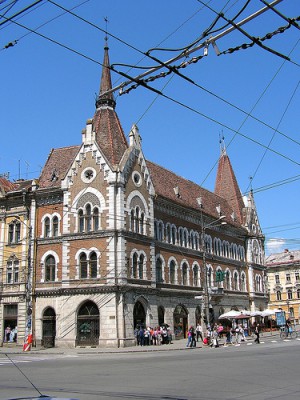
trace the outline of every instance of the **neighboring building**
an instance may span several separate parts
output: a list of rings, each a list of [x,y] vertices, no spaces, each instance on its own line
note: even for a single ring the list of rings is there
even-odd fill
[[[51,151],[42,172],[34,198],[36,203],[35,248],[34,261],[35,271],[33,328],[36,342],[48,346],[75,346],[79,345],[126,346],[134,344],[134,328],[138,325],[152,326],[169,324],[177,337],[184,336],[188,326],[209,319],[212,323],[222,313],[231,309],[263,310],[267,304],[264,261],[264,238],[260,228],[252,193],[246,199],[242,198],[228,155],[222,150],[217,172],[215,192],[211,192],[146,159],[143,153],[138,127],[133,126],[127,141],[115,110],[116,104],[112,94],[105,94],[111,87],[108,50],[105,46],[101,83],[94,116],[82,132],[82,145],[55,149]],[[224,272],[224,281],[217,281],[217,272]]]
[[[300,308],[300,250],[290,251],[287,248],[284,252],[272,254],[266,257],[267,278],[269,295],[269,305],[271,309],[281,309],[286,312],[286,317],[295,322],[295,323],[299,323]]]
[[[32,212],[32,191],[36,187],[34,181],[25,180],[20,180],[12,183],[4,178],[0,178],[0,317],[1,337],[0,344],[8,339],[4,334],[7,327],[15,331],[14,340],[23,343],[25,336],[31,332],[33,260],[34,250],[33,242],[34,234],[34,211]]]

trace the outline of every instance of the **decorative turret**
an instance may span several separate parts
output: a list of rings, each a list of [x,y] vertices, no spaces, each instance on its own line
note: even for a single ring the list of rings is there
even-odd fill
[[[112,92],[108,93],[112,88],[110,64],[109,63],[108,47],[106,43],[104,50],[104,57],[101,80],[100,87],[100,91],[96,101],[96,111],[92,121],[92,131],[90,137],[95,140],[104,156],[112,169],[115,169],[120,162],[124,154],[128,147],[128,144],[119,120],[115,110],[116,103]]]

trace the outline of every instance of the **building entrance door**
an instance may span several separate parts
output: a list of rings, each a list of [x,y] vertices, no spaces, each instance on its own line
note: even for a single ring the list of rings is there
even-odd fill
[[[175,309],[173,314],[174,324],[174,329],[175,339],[179,339],[186,338],[186,336],[188,325],[188,313],[186,309],[181,305],[177,305]]]
[[[77,319],[77,331],[76,346],[84,346],[99,345],[99,310],[96,304],[91,301],[88,301],[82,305],[78,312]]]
[[[134,327],[134,328],[141,327],[139,326],[145,327],[146,325],[146,315],[145,310],[141,302],[139,301],[137,301],[134,307],[133,313]]]
[[[46,348],[48,348],[55,347],[56,327],[56,314],[53,308],[49,307],[44,311],[42,322],[43,326],[42,330],[43,334],[42,337],[42,345]]]

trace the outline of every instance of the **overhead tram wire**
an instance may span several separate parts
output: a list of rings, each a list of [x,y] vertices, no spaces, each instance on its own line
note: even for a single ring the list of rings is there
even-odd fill
[[[290,23],[295,27],[298,29],[300,29],[300,27],[296,22],[291,19],[287,17],[276,9],[270,4],[266,1],[264,0],[259,0],[268,7],[274,12],[278,15],[283,19],[289,23]]]
[[[263,44],[260,39],[249,34],[243,29],[233,21],[227,18],[226,18],[224,14],[221,14],[221,17],[226,21],[231,24],[231,25],[245,36],[252,41],[252,43],[257,45],[263,49],[271,53],[288,61],[292,61],[287,56],[281,53],[280,53],[273,49]],[[218,15],[220,14],[208,5],[205,6],[210,9],[210,10]],[[203,4],[203,0],[196,0],[202,4]]]
[[[280,125],[285,115],[288,110],[293,98],[294,98],[295,95],[300,83],[300,81],[298,81],[298,83],[292,94],[284,111],[277,125],[276,131],[275,129],[273,133],[273,134],[268,144],[268,148],[269,148],[277,132],[277,129]],[[254,174],[250,175],[252,176],[252,179],[254,179],[265,157],[267,153],[268,149],[265,149],[265,150],[262,156],[254,173]],[[246,192],[249,188],[249,185],[246,190]]]
[[[212,29],[216,24],[221,17],[221,15],[218,15],[208,28],[204,31],[200,37],[193,42],[187,46],[180,48],[175,49],[169,48],[159,48],[157,47],[149,49],[147,53],[149,53],[153,51],[166,51],[170,52],[177,51],[183,51],[183,55],[188,50],[199,43],[202,40],[210,34],[210,35],[214,33],[218,32],[224,29],[231,24],[228,23],[217,29],[213,31],[212,30]],[[246,4],[245,4],[239,12],[233,17],[233,21],[238,18],[240,14],[244,11],[251,0],[247,0]],[[202,10],[206,5],[210,3],[210,1],[204,4]],[[226,6],[226,4],[223,8],[223,10]],[[227,5],[229,2],[228,0]]]
[[[168,65],[173,63],[177,61],[182,58],[185,58],[191,54],[218,40],[231,32],[236,29],[232,25],[231,27],[217,35],[213,37],[208,38],[205,42],[200,44],[185,52],[164,62],[164,64]],[[238,26],[242,26],[258,16],[262,14],[268,10],[268,7],[264,7],[237,23]],[[128,85],[131,84],[132,80],[128,80],[120,84],[103,94],[108,94],[116,91],[123,88]],[[164,66],[159,65],[154,67],[140,75],[135,78],[138,80],[148,75],[150,75]],[[278,4],[284,0],[274,0],[271,5]]]
[[[134,81],[137,83],[141,83],[141,85],[148,89],[153,91],[183,107],[188,109],[222,126],[231,131],[235,132],[245,138],[263,147],[267,147],[259,142],[253,139],[218,121],[204,114],[199,111],[192,108],[192,107],[188,106],[183,103],[163,94],[161,92],[142,82],[139,82],[137,78],[133,78],[126,74],[122,72],[112,69],[115,72],[121,75],[130,81],[130,82]],[[68,46],[64,45],[59,42],[54,40],[31,29],[13,20],[12,22],[33,33],[43,38],[68,50],[89,60],[99,65],[103,66],[101,63],[73,49]],[[280,153],[271,149],[269,150],[298,165],[299,163]],[[275,0],[274,3],[280,1],[282,0]],[[244,20],[239,23],[245,23],[245,20]],[[51,2],[53,0],[48,0]],[[106,32],[100,28],[99,29]],[[259,11],[262,12],[262,10]]]
[[[94,24],[81,17],[51,0],[47,0],[52,4],[58,7],[68,13],[102,31],[103,32],[107,33],[112,37],[118,40],[142,54],[151,58],[155,61],[164,66],[168,68],[168,65],[167,65],[156,58],[151,56],[146,53],[150,52],[145,53],[135,47],[115,36],[111,34]],[[180,73],[171,67],[173,73],[175,73],[202,90],[203,90],[241,112],[249,116],[255,120],[272,129],[275,129],[269,125],[261,120],[249,114],[245,111],[224,99],[212,92],[203,87],[184,75]],[[97,62],[91,58],[87,57],[81,53],[77,52],[69,47],[62,45],[65,48],[91,60],[92,61]],[[279,131],[278,133],[293,141],[300,146],[300,143]],[[210,27],[204,31],[205,33],[209,32],[214,23]],[[238,17],[245,6],[244,7],[234,18],[234,19]],[[33,33],[40,34],[28,28],[32,34]],[[59,42],[53,41],[57,44],[61,45]],[[42,35],[42,37],[47,38],[46,36]],[[202,5],[205,6],[209,3]],[[81,5],[86,2],[84,2],[79,5]],[[149,86],[144,86],[149,88]],[[48,39],[52,41],[52,39]]]
[[[249,113],[239,127],[238,130],[231,139],[227,147],[229,147],[234,140],[236,136],[248,119],[249,117],[257,106],[275,79],[278,75],[285,64],[287,60],[284,60],[275,73],[255,103],[251,109]],[[206,180],[209,176],[219,161],[217,159],[216,161],[202,182],[201,185],[203,185]],[[293,52],[298,45],[300,41],[300,39],[299,38],[289,53],[289,56]]]
[[[34,31],[36,31],[41,28],[54,21],[62,16],[66,14],[66,12],[64,12],[54,17],[40,25],[35,28]],[[27,32],[27,33],[14,40],[15,43],[19,43],[20,39],[21,40],[34,32]],[[91,0],[86,0],[82,2],[71,8],[71,10],[75,9],[90,1]],[[8,47],[6,45],[5,48],[3,49],[0,49],[0,51],[5,49],[6,48]],[[32,9],[31,11],[33,11]],[[13,43],[12,41],[11,43]],[[11,47],[10,45],[9,47]]]
[[[144,87],[187,109],[197,114],[202,116],[211,121],[229,130],[234,132],[247,139],[265,148],[267,147],[259,142],[239,132],[223,123],[220,122],[213,118],[208,116],[193,108],[183,103],[164,94],[158,90],[152,87],[141,81],[141,82],[136,78],[130,76],[123,72],[110,68],[115,72],[124,77],[132,82],[133,81],[140,84]],[[103,66],[102,62],[97,61],[86,55],[63,44],[40,33],[35,31],[34,30],[19,23],[20,22],[13,21],[13,23],[47,40],[80,56],[101,66]],[[272,149],[269,150],[274,153],[298,165],[300,165],[299,163],[280,153]]]
[[[4,16],[6,15],[0,15],[0,17],[5,18],[5,21],[0,22],[0,27],[9,22],[15,23],[16,22],[12,19],[15,18],[18,16],[19,16],[33,7],[46,0],[36,0],[36,1],[23,9],[19,11],[10,17],[8,18]]]

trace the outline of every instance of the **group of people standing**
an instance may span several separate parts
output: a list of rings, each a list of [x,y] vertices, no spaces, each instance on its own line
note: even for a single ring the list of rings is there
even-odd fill
[[[137,326],[134,331],[136,341],[136,345],[144,346],[153,345],[157,345],[168,344],[172,343],[172,334],[170,328],[166,325],[162,326],[158,326],[154,328],[150,327]]]

